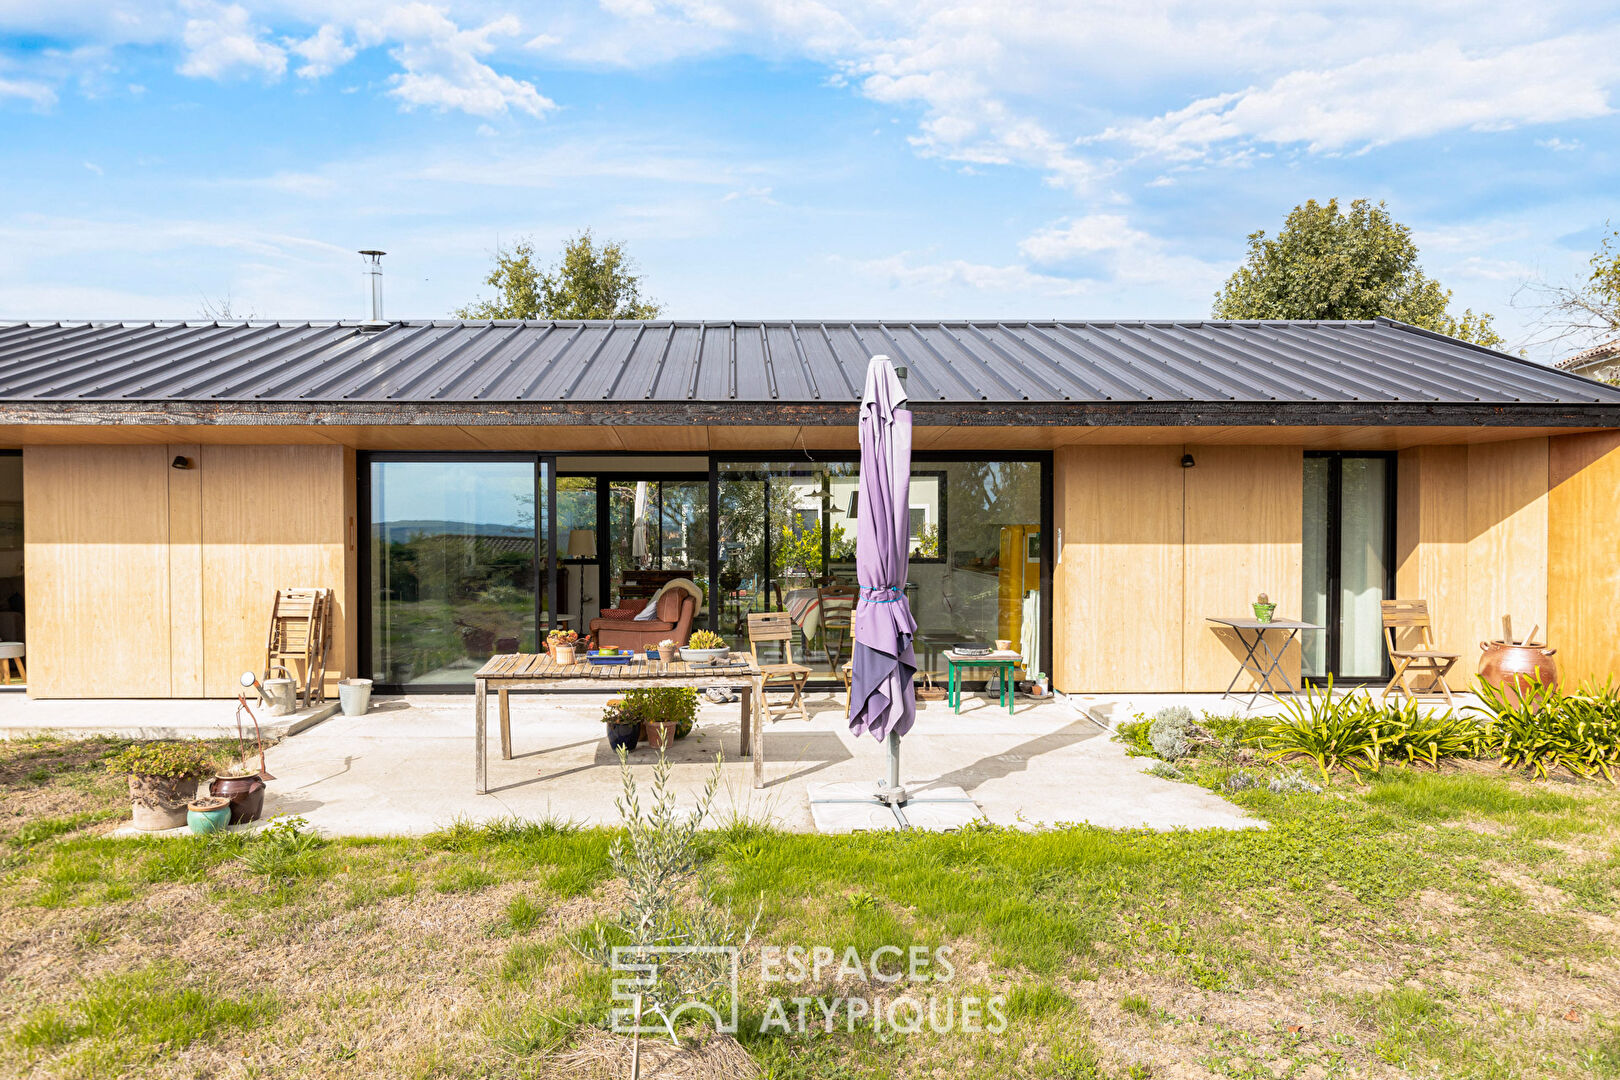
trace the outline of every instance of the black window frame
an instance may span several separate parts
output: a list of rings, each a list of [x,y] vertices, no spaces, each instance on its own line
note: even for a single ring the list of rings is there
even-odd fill
[[[1379,675],[1343,676],[1339,674],[1342,656],[1343,619],[1342,614],[1342,531],[1343,509],[1342,495],[1343,461],[1347,459],[1377,459],[1386,461],[1385,523],[1386,576],[1385,599],[1394,599],[1396,586],[1398,452],[1363,450],[1305,450],[1304,457],[1330,460],[1334,463],[1328,474],[1328,513],[1326,523],[1326,597],[1328,612],[1323,632],[1326,636],[1325,673],[1303,676],[1304,683],[1314,686],[1328,684],[1356,686],[1375,685],[1387,682],[1394,672],[1385,648]],[[1302,592],[1309,584],[1302,581]]]

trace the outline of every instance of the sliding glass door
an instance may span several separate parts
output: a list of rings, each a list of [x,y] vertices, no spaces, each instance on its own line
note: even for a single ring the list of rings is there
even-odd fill
[[[463,459],[376,456],[363,474],[369,489],[369,655],[372,678],[387,686],[406,689],[470,689],[473,672],[495,653],[534,650],[548,603],[545,515],[546,464],[532,457]]]
[[[1305,458],[1303,539],[1304,619],[1327,627],[1326,632],[1304,633],[1304,673],[1307,677],[1373,681],[1386,675],[1386,662],[1382,639],[1381,604],[1393,592],[1394,456],[1386,453],[1308,452]]]

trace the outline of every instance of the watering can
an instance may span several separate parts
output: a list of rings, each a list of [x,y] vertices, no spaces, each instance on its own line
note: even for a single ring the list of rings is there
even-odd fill
[[[297,685],[287,668],[275,664],[271,669],[283,672],[286,677],[266,678],[262,682],[250,671],[244,672],[239,680],[242,687],[257,689],[267,716],[275,717],[289,715],[297,710]]]

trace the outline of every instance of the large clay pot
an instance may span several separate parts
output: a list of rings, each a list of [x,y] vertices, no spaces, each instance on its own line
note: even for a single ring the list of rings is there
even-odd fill
[[[196,797],[198,780],[194,777],[180,778],[139,775],[130,775],[129,788],[133,806],[133,822],[136,828],[147,832],[176,828],[187,824],[187,804]]]
[[[1535,643],[1511,644],[1501,641],[1480,642],[1482,653],[1478,671],[1481,679],[1501,691],[1506,699],[1516,704],[1520,699],[1522,690],[1537,678],[1544,688],[1557,688],[1558,676],[1556,664],[1552,657],[1556,651]]]
[[[217,777],[210,783],[209,792],[212,796],[224,797],[230,801],[230,825],[243,824],[258,820],[262,813],[265,788],[265,783],[257,773],[242,775]]]

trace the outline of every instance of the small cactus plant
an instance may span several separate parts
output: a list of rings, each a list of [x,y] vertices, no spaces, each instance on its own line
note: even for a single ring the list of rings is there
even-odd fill
[[[1270,601],[1266,593],[1260,592],[1253,605],[1254,616],[1257,622],[1266,623],[1270,622],[1275,609],[1275,604]]]

